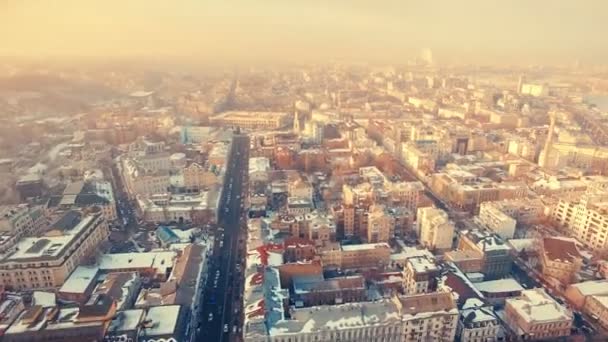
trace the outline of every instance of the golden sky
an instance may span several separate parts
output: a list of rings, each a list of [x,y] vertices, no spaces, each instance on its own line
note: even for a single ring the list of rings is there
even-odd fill
[[[245,61],[255,59],[285,61],[342,59],[402,62],[413,57],[422,47],[430,47],[438,59],[448,61],[507,60],[565,62],[577,59],[601,62],[608,56],[608,22],[605,18],[608,8],[608,0],[423,0],[115,0],[0,0],[0,55],[21,56],[83,56],[120,57],[127,56],[186,57],[215,60]]]

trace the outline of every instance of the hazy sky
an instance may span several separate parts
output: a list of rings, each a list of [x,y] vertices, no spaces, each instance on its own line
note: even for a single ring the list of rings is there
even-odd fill
[[[608,19],[608,0],[390,0],[83,0],[0,0],[0,55],[19,56],[120,56],[188,57],[206,60],[270,60],[285,61],[342,59],[362,60],[405,61],[423,47],[430,47],[440,62],[490,61],[494,60],[528,62],[571,62],[575,60],[602,62],[608,57]]]

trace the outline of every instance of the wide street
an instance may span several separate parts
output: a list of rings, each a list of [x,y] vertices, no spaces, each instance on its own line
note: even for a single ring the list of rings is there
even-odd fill
[[[243,242],[245,238],[245,222],[241,204],[246,194],[246,184],[248,173],[248,163],[249,141],[248,137],[243,135],[235,135],[231,152],[225,176],[225,183],[219,205],[218,223],[215,235],[216,239],[208,270],[206,283],[203,290],[199,319],[200,325],[197,331],[197,341],[211,342],[230,341],[236,341],[242,324],[242,312],[240,302],[241,291],[243,279],[242,273],[245,254]]]

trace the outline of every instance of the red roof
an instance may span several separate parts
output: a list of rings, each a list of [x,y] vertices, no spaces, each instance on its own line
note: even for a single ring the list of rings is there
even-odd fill
[[[250,280],[249,285],[254,286],[262,284],[264,278],[263,273],[264,272],[257,272],[252,276]]]
[[[543,247],[545,255],[551,260],[569,261],[570,263],[576,259],[581,259],[582,257],[574,241],[567,239],[562,238],[544,237],[543,240]]]
[[[263,316],[265,312],[264,310],[265,308],[265,304],[263,299],[257,303],[257,306],[254,310],[246,312],[247,318],[252,318],[258,316]]]

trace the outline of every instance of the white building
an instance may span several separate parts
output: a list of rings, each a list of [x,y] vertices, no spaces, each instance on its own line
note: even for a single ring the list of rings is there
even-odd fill
[[[363,302],[329,306],[318,306],[291,310],[291,319],[280,319],[269,322],[266,334],[259,332],[249,334],[246,327],[244,334],[244,342],[298,342],[319,341],[382,342],[386,341],[397,342],[428,340],[439,341],[453,341],[456,333],[458,318],[458,311],[451,294],[446,292],[431,293],[411,296],[396,297],[375,302]]]
[[[417,213],[418,227],[418,232],[421,244],[431,249],[447,250],[452,248],[453,237],[454,233],[454,224],[449,219],[447,213],[440,209],[431,207],[427,207],[423,208],[419,208]]]
[[[573,319],[573,315],[571,311],[558,303],[541,288],[522,291],[521,296],[516,298],[510,298],[506,300],[504,320],[509,327],[511,331],[513,331],[524,340],[553,339],[557,339],[561,337],[570,336]]]
[[[608,192],[599,190],[594,190],[582,195],[578,201],[566,198],[560,200],[552,214],[552,219],[560,225],[569,229],[572,235],[589,248],[600,251],[608,249]]]

